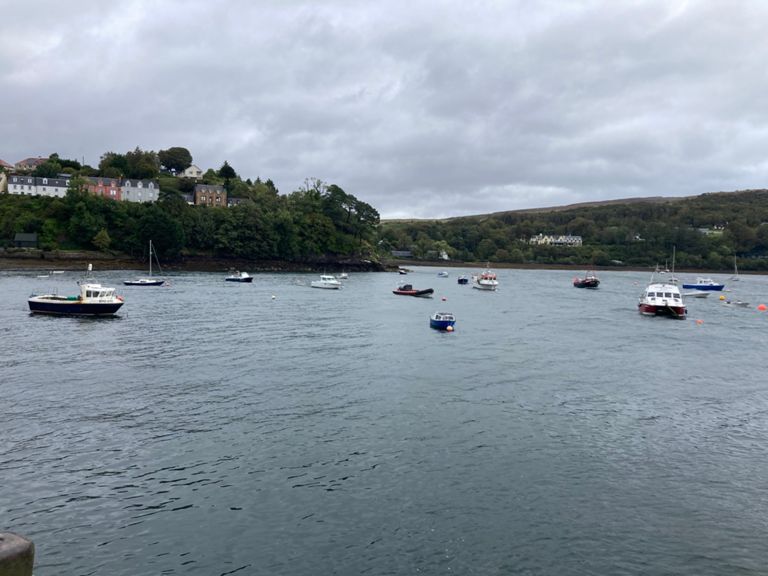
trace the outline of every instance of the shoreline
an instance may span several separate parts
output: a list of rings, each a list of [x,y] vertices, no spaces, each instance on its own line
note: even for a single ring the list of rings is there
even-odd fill
[[[386,267],[378,262],[367,260],[350,258],[328,259],[300,262],[234,259],[195,255],[197,256],[184,256],[179,259],[160,264],[159,273],[174,271],[229,272],[236,270],[252,272],[337,272],[386,271]],[[84,272],[91,263],[95,270],[143,270],[147,268],[147,261],[96,252],[79,251],[65,252],[43,252],[38,249],[9,254],[0,252],[0,270],[10,271],[19,270],[60,270],[72,272]]]
[[[481,270],[485,269],[554,270],[581,272],[586,270],[603,271],[654,272],[652,267],[622,266],[597,266],[585,267],[581,265],[560,264],[512,263],[493,263],[469,262],[389,260],[382,262],[350,259],[322,260],[311,262],[300,262],[230,259],[205,256],[187,256],[161,265],[161,270],[179,272],[230,272],[235,269],[253,272],[395,272],[400,267],[465,268]],[[0,270],[6,271],[25,270],[59,270],[79,272],[84,271],[90,262],[98,270],[143,270],[147,265],[146,261],[94,252],[81,251],[48,253],[37,250],[33,252],[19,252],[13,255],[0,254]],[[731,274],[729,270],[720,271],[682,268],[675,273],[704,275],[711,274]],[[743,275],[763,275],[765,272],[739,271]]]

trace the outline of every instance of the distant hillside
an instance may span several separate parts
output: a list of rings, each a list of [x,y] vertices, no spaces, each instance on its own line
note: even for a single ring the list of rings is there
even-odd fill
[[[387,220],[382,222],[382,244],[394,250],[410,251],[416,259],[430,259],[443,252],[454,260],[595,266],[623,263],[630,266],[652,266],[671,257],[672,245],[677,247],[677,265],[691,268],[725,270],[733,268],[734,256],[738,259],[739,269],[768,270],[768,190],[709,193],[685,197],[654,197],[599,201],[552,207],[508,211],[436,220]],[[574,247],[531,244],[531,237],[539,234],[579,236],[583,245]]]

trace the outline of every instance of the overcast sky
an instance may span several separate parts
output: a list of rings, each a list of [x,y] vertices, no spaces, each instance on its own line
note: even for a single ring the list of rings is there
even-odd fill
[[[243,178],[271,178],[283,194],[298,189],[308,177],[334,184],[377,208],[384,217],[434,218],[637,196],[675,196],[717,191],[768,187],[768,9],[767,1],[600,0],[418,1],[166,1],[0,0],[0,158],[9,162],[54,152],[97,166],[102,153],[187,146],[200,168],[219,168],[226,159]]]

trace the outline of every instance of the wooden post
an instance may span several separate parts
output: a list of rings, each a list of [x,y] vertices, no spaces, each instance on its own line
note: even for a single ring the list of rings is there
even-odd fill
[[[0,532],[0,576],[32,576],[33,572],[34,556],[34,543],[24,537],[8,532]]]

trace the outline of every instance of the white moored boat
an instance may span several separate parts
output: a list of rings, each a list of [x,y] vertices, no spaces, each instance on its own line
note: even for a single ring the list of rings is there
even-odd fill
[[[33,295],[28,299],[29,308],[32,313],[75,316],[112,316],[125,304],[123,298],[116,295],[114,287],[106,287],[94,282],[88,277],[79,283],[79,296],[62,296],[55,293],[51,294]],[[93,268],[90,263],[88,269],[89,274]]]
[[[152,264],[153,256],[157,263],[158,268],[160,268],[159,261],[153,247],[152,240],[149,240],[149,251],[148,255],[149,265],[149,276],[136,279],[137,280],[127,280],[123,281],[124,285],[131,286],[162,286],[165,281],[159,278],[153,277],[152,272]]]
[[[332,275],[321,275],[319,280],[311,282],[311,287],[315,288],[330,289],[340,289],[342,286],[341,282]]]
[[[682,295],[677,285],[669,283],[657,282],[652,281],[646,288],[639,300],[638,307],[640,314],[652,316],[667,316],[677,319],[685,319],[687,311],[683,301]]]
[[[498,282],[496,274],[488,269],[481,273],[473,276],[473,287],[481,290],[494,291],[498,288]]]

